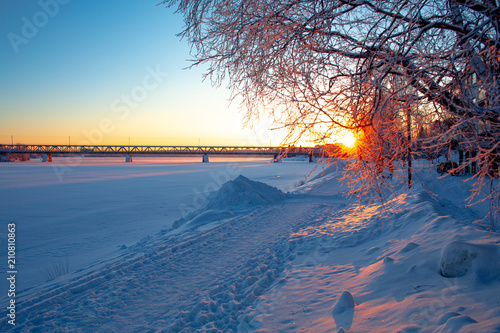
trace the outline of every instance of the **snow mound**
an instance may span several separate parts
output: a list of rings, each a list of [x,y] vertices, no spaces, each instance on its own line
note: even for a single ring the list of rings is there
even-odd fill
[[[447,332],[459,332],[464,326],[472,324],[477,323],[477,321],[470,317],[465,315],[459,315],[457,316],[453,316],[448,319],[444,325],[441,330],[437,331],[442,333]]]
[[[440,267],[441,274],[445,277],[459,277],[464,276],[469,272],[474,272],[479,282],[488,282],[500,278],[500,263],[492,258],[497,258],[500,254],[500,247],[495,245],[487,244],[475,244],[459,241],[452,241],[446,245],[441,254]]]
[[[215,222],[220,222],[235,215],[234,212],[243,211],[256,206],[273,203],[286,199],[287,195],[278,189],[264,183],[251,180],[241,175],[235,179],[224,183],[219,189],[208,196],[207,204],[200,209],[192,212],[173,223],[172,228],[177,229],[181,226],[196,228]]]
[[[208,200],[207,208],[211,209],[226,210],[236,210],[249,208],[253,206],[261,205],[280,201],[286,199],[286,194],[276,188],[261,182],[251,180],[241,175],[235,179],[224,183],[219,190],[211,194]]]
[[[442,252],[440,263],[440,268],[441,274],[445,277],[457,277],[464,276],[469,270],[472,264],[472,260],[478,255],[468,246],[470,244],[454,241],[446,245]]]
[[[454,312],[448,312],[446,313],[440,317],[438,321],[438,325],[442,325],[446,323],[450,318],[456,317],[461,315],[460,313]]]
[[[354,308],[355,304],[354,299],[351,293],[347,291],[344,291],[339,298],[336,303],[333,310],[333,313],[342,313],[349,309]]]
[[[342,330],[350,330],[353,323],[353,320],[355,303],[353,295],[347,291],[343,291],[343,292],[337,301],[333,309],[332,314],[333,319],[334,319],[338,329],[338,331],[342,332]]]
[[[416,248],[420,246],[421,245],[411,242],[409,242],[404,248],[400,250],[400,253],[405,253],[411,251]]]

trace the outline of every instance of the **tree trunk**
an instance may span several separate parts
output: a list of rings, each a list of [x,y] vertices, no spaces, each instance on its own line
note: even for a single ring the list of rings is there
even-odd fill
[[[412,152],[411,147],[412,143],[411,128],[411,116],[409,110],[407,112],[407,159],[408,165],[407,163],[408,183],[408,188],[411,188],[412,182],[412,170],[411,172],[412,166],[412,161],[411,154]]]

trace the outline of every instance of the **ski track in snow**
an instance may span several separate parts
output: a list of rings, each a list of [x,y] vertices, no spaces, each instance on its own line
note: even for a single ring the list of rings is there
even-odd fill
[[[18,304],[18,329],[26,331],[119,331],[124,327],[137,331],[163,331],[167,332],[215,330],[229,332],[245,326],[252,318],[244,315],[265,290],[279,278],[289,260],[295,243],[289,241],[290,233],[299,229],[320,213],[319,222],[324,220],[323,214],[331,215],[335,210],[335,199],[329,198],[331,205],[326,205],[324,198],[301,198],[301,205],[297,205],[297,200],[291,199],[279,204],[261,207],[245,216],[240,216],[202,233],[185,233],[184,237],[167,235],[147,238],[130,248],[121,260],[71,281],[63,282]]]

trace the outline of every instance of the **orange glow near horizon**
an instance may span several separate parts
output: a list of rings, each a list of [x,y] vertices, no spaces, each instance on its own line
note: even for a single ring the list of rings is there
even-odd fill
[[[312,128],[307,131],[296,143],[297,146],[301,146],[308,147],[326,145],[340,145],[344,148],[349,150],[354,148],[358,141],[357,135],[354,131],[338,126],[329,126],[326,124],[315,124]]]

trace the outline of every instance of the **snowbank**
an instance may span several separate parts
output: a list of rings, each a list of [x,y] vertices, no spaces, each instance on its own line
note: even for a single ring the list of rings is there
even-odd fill
[[[308,225],[292,235],[289,240],[293,248],[290,266],[285,269],[283,280],[264,296],[260,304],[250,312],[253,319],[248,326],[260,332],[272,332],[277,326],[281,332],[293,332],[303,328],[315,332],[463,332],[489,332],[500,331],[500,304],[497,299],[500,292],[500,236],[475,222],[480,215],[481,207],[465,207],[464,202],[471,188],[461,177],[433,178],[433,165],[417,164],[420,169],[417,175],[425,184],[417,184],[409,191],[402,186],[400,192],[391,194],[385,206],[375,203],[368,205],[352,204],[345,206],[339,204],[348,201],[338,198],[344,192],[338,181],[339,177],[334,168],[309,183],[309,194],[327,194],[340,201],[338,205],[327,204],[317,207]],[[435,187],[440,195],[435,198],[426,191]],[[449,196],[444,192],[454,188]]]

